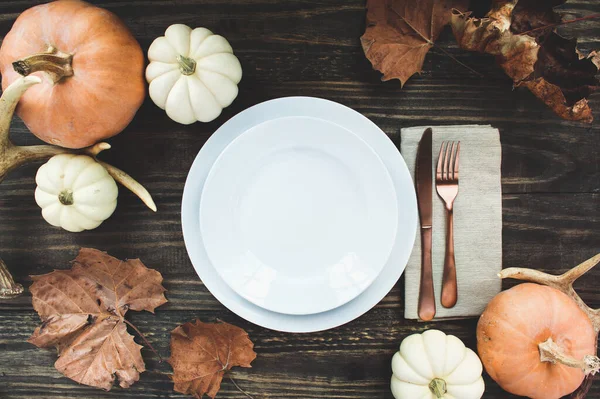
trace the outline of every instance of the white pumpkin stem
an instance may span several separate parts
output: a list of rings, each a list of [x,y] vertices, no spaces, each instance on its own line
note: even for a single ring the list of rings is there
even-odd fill
[[[179,66],[180,72],[184,75],[188,76],[194,74],[196,69],[196,61],[193,59],[182,55],[178,55],[176,58],[177,61]]]
[[[434,378],[434,379],[430,381],[429,386],[430,391],[437,397],[435,398],[443,398],[444,396],[447,392],[447,387],[446,382],[442,379],[438,378]]]
[[[69,189],[65,189],[59,193],[58,198],[61,204],[67,206],[73,205],[74,201],[73,196],[73,191]]]
[[[587,377],[588,374],[595,375],[600,369],[600,358],[593,355],[587,355],[581,360],[575,359],[565,354],[560,346],[553,341],[552,338],[548,338],[545,342],[540,343],[538,346],[540,354],[540,362],[560,363],[569,367],[582,369]]]
[[[89,147],[81,149],[70,149],[49,145],[15,146],[10,139],[10,126],[18,101],[29,87],[41,82],[41,78],[34,76],[28,76],[17,79],[6,88],[0,98],[0,183],[11,170],[26,163],[48,159],[55,155],[67,153],[78,154],[85,154],[91,156],[104,166],[110,175],[117,181],[137,195],[151,210],[156,211],[156,206],[149,192],[139,183],[130,176],[118,168],[96,159],[97,155],[102,151],[111,148],[110,144],[101,142]],[[13,297],[22,293],[22,286],[15,283],[4,263],[0,259],[0,298]]]
[[[590,319],[597,334],[600,330],[600,309],[595,309],[591,308],[582,300],[573,287],[574,282],[598,264],[600,263],[600,254],[596,255],[561,275],[551,275],[537,270],[525,268],[510,268],[504,269],[498,274],[501,279],[510,278],[532,282],[548,286],[557,289],[569,296]]]

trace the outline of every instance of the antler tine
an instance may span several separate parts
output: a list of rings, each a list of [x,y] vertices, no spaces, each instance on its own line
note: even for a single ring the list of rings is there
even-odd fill
[[[544,285],[557,289],[569,296],[590,319],[596,332],[600,332],[600,309],[595,309],[591,308],[582,300],[573,287],[573,282],[590,270],[600,262],[600,254],[598,254],[561,275],[552,275],[536,270],[525,268],[510,268],[504,269],[498,274],[500,278],[512,278],[520,280],[528,281]]]
[[[141,199],[144,204],[150,209],[155,212],[158,210],[154,202],[150,193],[138,182],[129,175],[123,171],[111,165],[101,161],[97,160],[100,164],[104,166],[107,171],[113,178],[124,186]]]
[[[570,270],[558,277],[562,279],[566,282],[574,283],[577,279],[586,273],[598,264],[600,263],[600,254],[597,255],[589,259]]]
[[[41,78],[34,76],[18,78],[5,89],[0,98],[0,144],[3,148],[9,144],[9,131],[11,122],[17,105],[20,99],[27,89],[36,84],[41,83]]]

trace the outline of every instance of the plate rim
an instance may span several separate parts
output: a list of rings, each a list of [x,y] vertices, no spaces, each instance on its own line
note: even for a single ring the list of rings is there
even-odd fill
[[[221,125],[204,144],[194,159],[187,176],[183,192],[181,208],[182,231],[187,254],[197,274],[210,293],[224,306],[235,314],[258,326],[284,332],[303,333],[322,331],[340,326],[358,318],[370,310],[386,296],[398,281],[406,266],[413,247],[417,232],[418,218],[416,194],[413,181],[405,162],[398,149],[388,136],[372,121],[357,111],[342,104],[323,98],[300,96],[278,98],[259,103],[240,112]],[[265,108],[269,109],[285,103],[288,105],[285,115],[297,115],[298,103],[318,111],[335,108],[346,114],[342,121],[349,124],[349,118],[360,123],[372,132],[368,140],[361,136],[378,154],[392,177],[395,189],[399,187],[398,182],[402,179],[404,185],[411,188],[404,194],[409,208],[407,212],[409,237],[404,246],[409,249],[398,255],[395,264],[385,266],[382,272],[371,286],[356,298],[342,306],[327,312],[302,316],[287,315],[269,311],[253,304],[240,297],[221,280],[222,287],[217,287],[219,276],[214,268],[207,260],[206,253],[204,261],[199,261],[203,250],[198,248],[197,237],[192,237],[192,222],[196,221],[199,231],[199,203],[193,203],[194,186],[200,185],[200,192],[204,182],[201,169],[205,168],[207,174],[216,158],[229,142],[243,132],[237,132],[233,128],[240,124],[253,126],[263,121],[279,117],[275,115],[263,118],[259,111]],[[378,281],[389,268],[389,275],[376,287]],[[186,218],[195,208],[197,213],[186,222]],[[202,271],[208,267],[209,271],[213,268],[213,276]],[[219,153],[215,155],[209,154],[216,149]],[[211,162],[208,166],[204,167],[203,163]],[[395,245],[391,256],[397,251]],[[373,293],[367,298],[367,295],[372,289]],[[227,296],[233,294],[233,299]]]

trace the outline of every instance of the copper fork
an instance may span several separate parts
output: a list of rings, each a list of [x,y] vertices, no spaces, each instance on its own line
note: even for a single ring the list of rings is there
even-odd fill
[[[443,142],[440,151],[436,171],[436,189],[438,194],[444,202],[447,213],[447,223],[446,244],[441,299],[442,305],[447,308],[453,308],[457,301],[457,281],[454,249],[453,226],[453,204],[458,194],[459,178],[459,166],[460,142]]]

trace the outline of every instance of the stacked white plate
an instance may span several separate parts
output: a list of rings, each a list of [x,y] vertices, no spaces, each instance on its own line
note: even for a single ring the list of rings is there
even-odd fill
[[[390,291],[404,270],[413,245],[417,226],[417,207],[413,183],[406,166],[396,147],[378,127],[362,115],[338,103],[311,97],[288,97],[261,103],[238,114],[218,129],[201,149],[192,166],[185,185],[182,206],[182,224],[186,248],[196,271],[210,292],[231,311],[256,324],[272,329],[291,332],[310,332],[328,329],[349,322],[372,308]]]

